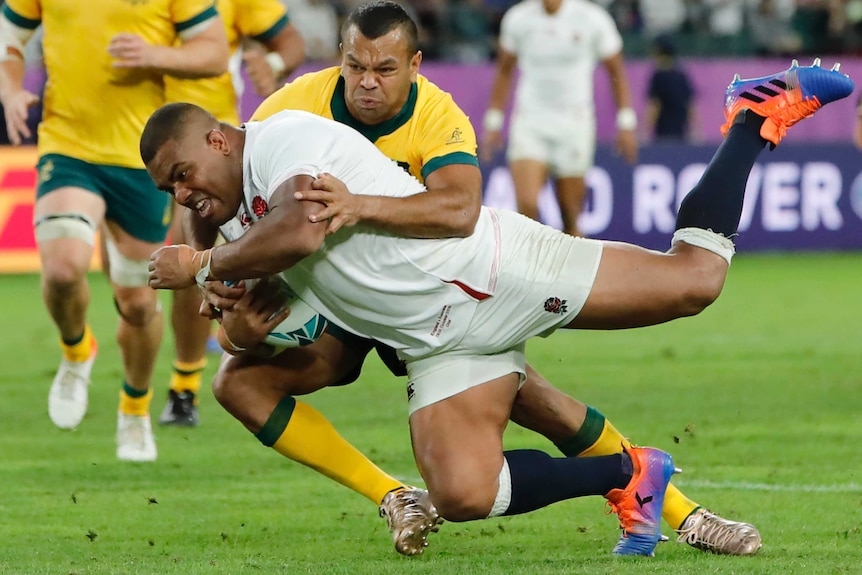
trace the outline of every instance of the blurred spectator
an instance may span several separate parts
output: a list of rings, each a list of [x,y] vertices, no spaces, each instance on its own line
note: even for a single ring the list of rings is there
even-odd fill
[[[287,4],[292,22],[305,41],[305,54],[307,60],[322,61],[335,61],[338,57],[339,31],[339,18],[335,6],[326,0],[288,0]]]
[[[470,63],[487,61],[493,55],[492,13],[485,5],[484,0],[450,0],[446,16],[445,30],[452,36],[445,42],[443,51],[444,57],[448,60]]]
[[[693,122],[694,112],[693,102],[695,93],[687,73],[677,63],[675,42],[670,35],[665,34],[657,37],[653,43],[654,70],[649,83],[647,117],[654,141],[688,141]]]
[[[792,28],[791,23],[795,9],[795,0],[759,0],[749,11],[748,19],[751,36],[754,41],[757,53],[763,55],[778,55],[782,56],[798,54],[803,46],[798,33]]]
[[[680,30],[686,19],[686,6],[684,0],[640,0],[639,4],[640,14],[644,31],[648,36],[653,37],[663,33],[673,33]]]
[[[802,41],[801,51],[806,54],[841,53],[843,32],[846,22],[846,15],[844,9],[844,0],[797,0],[795,13],[792,22]]]

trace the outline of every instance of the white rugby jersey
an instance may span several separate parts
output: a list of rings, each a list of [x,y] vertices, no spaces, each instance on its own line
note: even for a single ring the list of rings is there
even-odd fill
[[[555,14],[547,14],[540,0],[525,0],[509,9],[501,21],[500,44],[503,49],[517,56],[520,73],[515,101],[515,113],[543,112],[558,113],[579,107],[594,108],[593,75],[597,63],[620,52],[623,45],[621,36],[611,16],[600,6],[585,0],[564,0]]]
[[[496,214],[483,208],[472,237],[435,240],[405,238],[361,225],[346,227],[327,237],[320,249],[281,274],[303,301],[347,331],[388,344],[410,359],[449,349],[461,341],[478,302],[494,293],[500,252]],[[425,187],[377,149],[368,139],[343,124],[306,112],[285,110],[261,122],[247,123],[243,162],[244,199],[235,219],[222,226],[223,235],[233,241],[265,214],[272,194],[283,182],[298,175],[316,176],[326,171],[344,182],[352,194],[402,197],[425,192]]]

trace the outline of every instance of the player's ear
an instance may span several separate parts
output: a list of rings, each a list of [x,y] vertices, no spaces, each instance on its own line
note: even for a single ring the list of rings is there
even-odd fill
[[[210,147],[227,155],[230,151],[230,146],[226,136],[221,130],[215,129],[211,129],[207,135],[207,143]]]
[[[411,78],[415,83],[418,73],[419,69],[422,59],[422,54],[421,50],[417,50],[417,51],[412,57],[410,61]]]

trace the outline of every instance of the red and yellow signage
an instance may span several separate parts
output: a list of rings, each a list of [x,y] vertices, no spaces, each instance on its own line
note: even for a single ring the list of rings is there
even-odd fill
[[[39,270],[39,257],[33,233],[33,206],[35,198],[37,153],[35,147],[11,147],[1,146],[0,151],[0,273],[19,272],[31,272]]]
[[[37,161],[37,151],[35,147],[20,147],[0,146],[0,273],[16,273],[39,272],[40,262],[33,231],[33,212],[36,190],[37,173],[35,168]],[[91,263],[91,269],[100,269],[99,250],[95,250]]]

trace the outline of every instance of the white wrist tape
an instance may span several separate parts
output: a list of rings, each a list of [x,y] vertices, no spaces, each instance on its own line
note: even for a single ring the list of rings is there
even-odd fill
[[[281,76],[286,69],[285,63],[282,57],[279,53],[275,52],[268,52],[265,57],[266,62],[268,63],[273,72],[277,78]]]
[[[504,123],[505,115],[501,109],[491,108],[486,111],[483,120],[483,127],[485,131],[500,131],[502,128]]]
[[[211,250],[206,250],[201,253],[202,260],[200,269],[198,271],[195,275],[195,281],[200,287],[204,287],[205,283],[211,272],[211,262],[212,264]]]
[[[629,107],[619,109],[617,113],[616,122],[617,128],[620,130],[635,130],[637,127],[637,116],[635,110]]]

